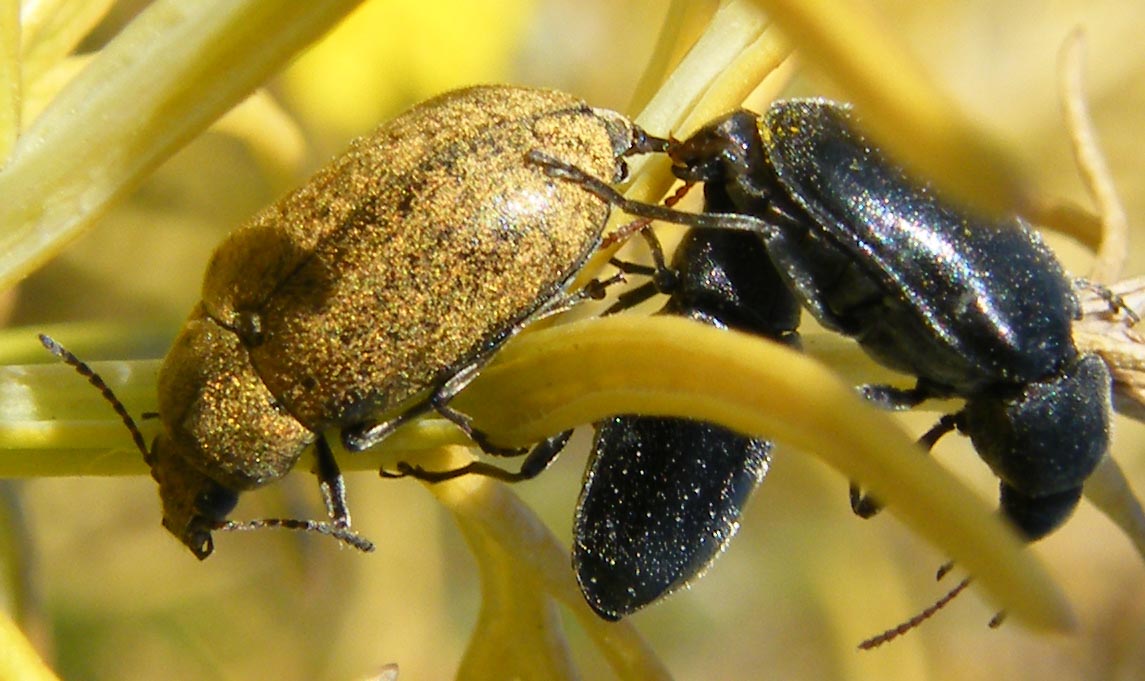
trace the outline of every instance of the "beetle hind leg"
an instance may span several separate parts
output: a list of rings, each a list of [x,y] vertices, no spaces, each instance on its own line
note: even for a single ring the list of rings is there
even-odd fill
[[[518,471],[507,470],[484,462],[476,461],[455,469],[439,471],[432,471],[404,462],[398,462],[396,471],[381,470],[381,476],[387,478],[411,477],[426,482],[437,483],[468,475],[476,475],[493,478],[506,482],[518,482],[535,478],[554,462],[572,434],[569,430],[541,441],[529,451]]]

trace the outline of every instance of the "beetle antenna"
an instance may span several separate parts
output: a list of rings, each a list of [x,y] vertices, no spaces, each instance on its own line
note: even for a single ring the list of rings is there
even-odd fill
[[[934,615],[960,594],[972,581],[972,577],[966,577],[961,581],[950,591],[930,606],[905,622],[882,633],[861,642],[857,647],[862,650],[870,650],[896,638],[915,628]]]
[[[138,449],[142,454],[145,461],[150,458],[150,454],[146,446],[144,438],[135,421],[122,403],[106,383],[90,366],[49,336],[45,334],[38,334],[39,340],[46,349],[62,361],[71,366],[92,385],[97,389],[120,417],[131,434],[133,440]]]
[[[332,537],[360,551],[368,553],[375,551],[375,545],[370,541],[346,527],[334,524],[310,520],[269,518],[246,521],[226,521],[216,524],[212,529],[223,531],[247,531],[268,528],[281,528],[306,532],[311,532]]]

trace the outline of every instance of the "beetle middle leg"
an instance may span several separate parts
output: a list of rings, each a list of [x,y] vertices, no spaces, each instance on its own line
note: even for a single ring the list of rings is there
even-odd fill
[[[882,409],[892,411],[901,411],[908,410],[917,406],[928,399],[936,397],[936,393],[920,382],[913,388],[906,389],[882,384],[868,384],[859,386],[855,389],[865,400]]]
[[[381,471],[384,477],[412,477],[433,482],[446,480],[472,473],[512,482],[530,479],[546,469],[556,459],[573,432],[568,430],[546,439],[531,449],[501,447],[493,443],[487,434],[473,426],[471,417],[451,407],[451,400],[471,383],[504,343],[532,323],[567,310],[586,300],[601,298],[608,287],[624,281],[624,270],[604,280],[593,280],[575,292],[558,294],[487,344],[472,360],[442,383],[429,398],[392,419],[378,423],[366,423],[342,429],[343,446],[352,451],[361,451],[376,444],[402,425],[433,410],[460,428],[486,453],[496,456],[519,456],[528,453],[519,471],[510,471],[478,461],[456,469],[444,471],[428,471],[401,461],[396,473]]]
[[[348,510],[344,480],[333,454],[324,436],[319,434],[315,446],[316,466],[315,470],[330,522],[289,518],[268,518],[244,521],[220,521],[211,528],[223,531],[247,531],[275,527],[327,535],[364,552],[372,552],[375,548],[372,542],[351,530],[351,518]]]
[[[863,493],[860,486],[852,481],[849,492],[851,509],[855,514],[864,519],[871,518],[882,510],[882,504],[870,495]],[[939,439],[958,427],[960,413],[944,415],[935,425],[918,439],[917,444],[922,447],[924,453],[929,453]]]

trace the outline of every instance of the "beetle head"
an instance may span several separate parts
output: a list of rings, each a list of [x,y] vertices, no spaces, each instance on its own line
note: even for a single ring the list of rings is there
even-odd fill
[[[221,527],[240,493],[279,478],[289,472],[307,444],[313,440],[313,434],[278,407],[249,360],[249,355],[236,334],[221,327],[200,309],[193,313],[165,360],[159,376],[159,410],[164,429],[154,441],[146,459],[158,484],[164,511],[163,524],[201,560],[212,552],[211,531]]]
[[[165,434],[160,434],[153,442],[148,460],[153,477],[159,485],[159,493],[163,506],[163,525],[182,542],[202,561],[214,551],[211,531],[219,526],[237,503],[237,493],[224,487],[187,463],[185,455],[179,451],[180,445]]]
[[[987,397],[969,400],[959,426],[971,439],[977,452],[1003,482],[1002,510],[1031,541],[1051,531],[1068,516],[1076,502],[1081,487],[1105,454],[1109,443],[1111,378],[1103,361],[1095,355],[1083,355],[1073,359],[1057,374],[1044,381],[1026,384],[1016,396],[1003,399]]]
[[[749,111],[740,110],[721,117],[699,129],[687,139],[671,145],[668,152],[673,162],[673,172],[681,180],[695,182],[711,182],[724,183],[738,176],[750,174],[766,164],[756,115]]]
[[[686,140],[673,142],[668,150],[676,177],[686,182],[704,182],[706,201],[712,204],[737,206],[736,212],[762,216],[771,200],[777,180],[768,159],[757,116],[750,111],[740,110],[726,115],[701,128]]]

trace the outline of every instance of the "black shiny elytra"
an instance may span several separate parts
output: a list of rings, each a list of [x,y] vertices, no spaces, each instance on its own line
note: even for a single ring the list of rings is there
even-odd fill
[[[768,470],[772,444],[708,423],[676,418],[621,415],[597,424],[594,443],[575,517],[573,563],[582,592],[592,608],[605,619],[617,620],[680,588],[703,573],[735,534],[743,507]],[[659,313],[676,315],[797,345],[800,307],[769,262],[761,239],[750,233],[695,228],[687,233],[674,254],[670,270],[654,272],[650,285],[671,296]],[[723,185],[710,179],[705,185],[705,212],[722,213],[735,210]],[[631,303],[641,298],[639,287]]]
[[[1001,510],[1031,542],[1061,525],[1077,504],[1083,484],[1109,446],[1110,384],[1108,369],[1096,355],[1080,355],[1071,338],[1071,324],[1080,312],[1071,284],[1057,260],[1032,229],[1020,219],[984,221],[942,200],[928,187],[910,179],[857,132],[849,107],[821,100],[776,102],[762,118],[744,110],[725,116],[669,149],[681,180],[723,182],[736,212],[758,217],[775,229],[765,240],[770,258],[794,293],[824,327],[854,337],[877,362],[918,377],[913,389],[866,385],[862,393],[883,407],[905,410],[933,397],[965,397],[967,406],[928,433],[928,445],[955,428],[969,436],[979,454],[1001,479]],[[856,496],[857,505],[873,511],[877,506]]]

